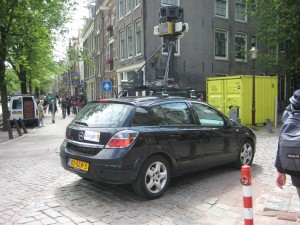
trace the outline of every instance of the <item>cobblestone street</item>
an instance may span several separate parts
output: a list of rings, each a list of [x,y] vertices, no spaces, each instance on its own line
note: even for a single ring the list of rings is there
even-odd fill
[[[228,166],[221,167],[176,178],[171,181],[171,186],[162,198],[151,201],[145,200],[136,196],[133,192],[130,185],[109,185],[83,179],[64,170],[60,164],[59,147],[63,139],[66,125],[70,122],[73,116],[62,119],[61,115],[57,115],[56,124],[51,124],[50,115],[46,115],[45,122],[45,127],[39,129],[35,128],[27,134],[9,141],[0,141],[0,179],[1,183],[0,190],[0,224],[93,224],[97,225],[112,224],[116,225],[135,224],[151,224],[210,225],[216,224],[233,225],[244,224],[243,196],[242,187],[240,181],[241,172]],[[296,191],[289,181],[283,190],[279,190],[274,184],[275,176],[274,162],[279,129],[273,129],[273,133],[268,133],[265,127],[256,131],[257,137],[257,151],[252,168],[252,184],[254,219],[254,224],[298,224],[294,221],[278,219],[272,211],[265,211],[270,196],[284,196],[296,200]]]

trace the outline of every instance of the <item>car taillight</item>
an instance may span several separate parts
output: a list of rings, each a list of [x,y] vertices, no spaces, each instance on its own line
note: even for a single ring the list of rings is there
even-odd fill
[[[125,130],[117,133],[110,139],[106,146],[106,148],[124,148],[130,146],[134,141],[138,135],[138,133],[137,131],[129,130]]]

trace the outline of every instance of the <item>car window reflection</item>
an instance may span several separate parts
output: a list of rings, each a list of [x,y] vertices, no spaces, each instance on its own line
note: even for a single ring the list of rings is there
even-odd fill
[[[184,103],[171,103],[167,104],[163,104],[158,106],[151,107],[153,112],[155,118],[156,117],[159,122],[159,125],[181,125],[192,124],[194,123],[190,112],[187,105]]]
[[[200,104],[194,103],[192,103],[192,107],[195,111],[199,119],[200,124],[203,126],[224,126],[224,121],[222,116],[216,111],[212,108],[208,106]]]

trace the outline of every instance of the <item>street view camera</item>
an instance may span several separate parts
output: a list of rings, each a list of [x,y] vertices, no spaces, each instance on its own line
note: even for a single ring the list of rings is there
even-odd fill
[[[184,23],[184,12],[182,8],[177,6],[167,6],[160,8],[160,14],[159,25],[154,27],[154,35],[159,35],[157,36],[163,37],[163,43],[146,61],[135,73],[128,81],[122,82],[121,86],[123,90],[117,96],[127,96],[129,91],[146,90],[156,90],[166,89],[170,81],[175,80],[169,76],[170,66],[171,65],[170,61],[173,56],[174,58],[174,52],[176,40],[183,37],[185,32],[189,31],[188,23]],[[168,58],[164,78],[161,85],[151,84],[156,82],[154,82],[143,85],[143,74],[142,69],[163,47],[168,49]]]
[[[154,27],[154,35],[158,35],[162,37],[168,37],[181,38],[185,32],[188,32],[189,28],[188,24],[184,22],[184,13],[183,9],[177,6],[168,6],[160,8],[160,21],[159,19],[160,24]]]

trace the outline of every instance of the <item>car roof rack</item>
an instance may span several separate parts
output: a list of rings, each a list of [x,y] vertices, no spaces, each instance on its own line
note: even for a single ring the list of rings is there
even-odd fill
[[[192,88],[189,87],[185,88],[180,88],[177,86],[173,84],[168,83],[162,84],[160,80],[157,82],[147,83],[146,85],[134,86],[134,82],[129,82],[122,86],[123,90],[118,94],[118,97],[127,97],[130,92],[142,91],[146,91],[147,92],[147,96],[162,96],[166,97],[171,96],[178,96],[192,98],[196,98],[196,91]]]

